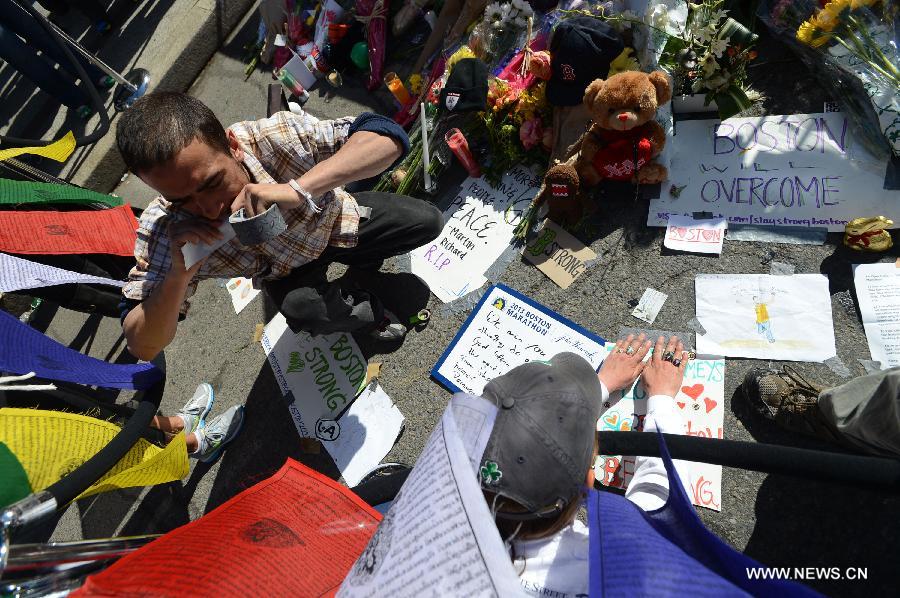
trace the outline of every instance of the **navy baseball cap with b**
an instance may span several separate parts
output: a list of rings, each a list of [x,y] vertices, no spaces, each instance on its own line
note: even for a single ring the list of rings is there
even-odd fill
[[[601,409],[601,386],[593,367],[581,357],[573,353],[562,353],[545,362],[531,362],[515,368],[488,383],[482,393],[482,397],[494,403],[498,409],[494,427],[484,453],[479,473],[480,484],[483,489],[514,501],[526,509],[525,513],[505,511],[501,505],[496,515],[501,519],[524,520],[555,517],[572,501],[578,499],[591,463],[597,422]]]
[[[599,19],[587,16],[577,16],[560,22],[553,32],[549,47],[551,58],[551,77],[547,86],[546,95],[550,104],[558,106],[573,106],[581,103],[587,86],[597,78],[605,79],[608,75],[610,64],[624,51],[624,44],[618,32],[609,24]]]

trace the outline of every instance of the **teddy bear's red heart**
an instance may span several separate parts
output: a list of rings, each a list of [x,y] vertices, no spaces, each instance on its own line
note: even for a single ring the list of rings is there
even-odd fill
[[[705,388],[703,384],[696,384],[692,386],[682,386],[681,391],[692,399],[697,400],[702,393]]]

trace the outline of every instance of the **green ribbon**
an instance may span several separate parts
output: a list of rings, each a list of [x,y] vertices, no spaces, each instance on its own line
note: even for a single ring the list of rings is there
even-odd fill
[[[0,205],[41,204],[82,204],[101,208],[121,206],[123,202],[121,198],[88,190],[76,186],[34,182],[18,181],[0,178]]]

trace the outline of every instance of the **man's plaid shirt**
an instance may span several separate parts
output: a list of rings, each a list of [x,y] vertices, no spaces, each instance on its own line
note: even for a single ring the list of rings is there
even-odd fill
[[[271,241],[249,247],[243,246],[234,238],[209,256],[189,285],[181,313],[185,314],[189,306],[187,299],[194,294],[199,280],[211,278],[228,278],[239,277],[269,279],[284,277],[293,269],[319,257],[327,246],[354,247],[358,242],[359,209],[353,197],[340,187],[316,200],[322,211],[317,213],[305,202],[296,208],[282,211],[289,229]],[[319,121],[311,116],[280,112],[267,119],[241,122],[230,127],[244,152],[243,163],[254,183],[283,183],[299,177],[318,163],[330,157],[346,142],[354,116],[330,121]],[[167,230],[170,223],[194,217],[161,197],[156,197],[140,217],[135,246],[136,267],[131,270],[122,294],[128,299],[139,301],[145,300],[162,281],[171,267],[170,247]]]

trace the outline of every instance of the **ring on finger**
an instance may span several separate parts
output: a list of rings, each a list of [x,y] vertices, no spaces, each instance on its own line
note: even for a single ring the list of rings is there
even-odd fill
[[[663,353],[662,359],[663,361],[667,361],[671,362],[673,360],[674,356],[674,352],[672,351],[667,351]]]
[[[676,358],[671,361],[672,365],[676,367],[680,367],[682,360],[678,358]]]
[[[616,353],[623,353],[627,352],[625,350],[621,348],[617,348],[616,351]]]
[[[626,354],[630,356],[635,354],[636,351],[634,347],[629,345],[625,351]]]

